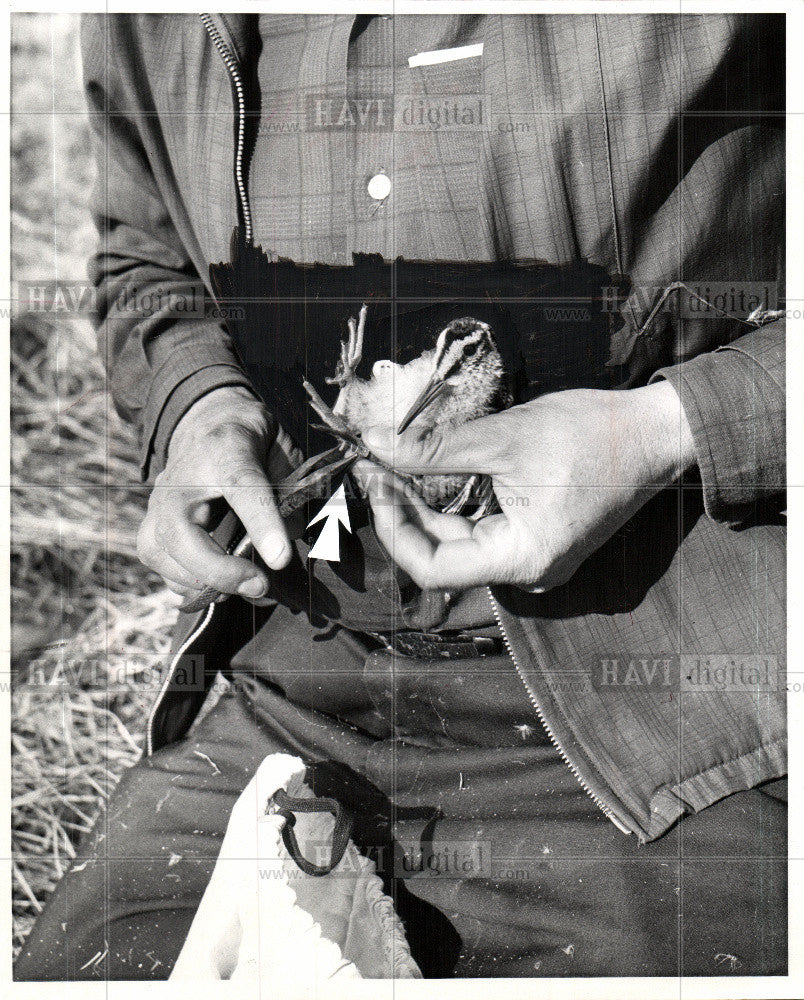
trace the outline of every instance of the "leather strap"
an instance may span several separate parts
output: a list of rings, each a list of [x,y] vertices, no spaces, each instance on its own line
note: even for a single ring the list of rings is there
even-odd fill
[[[429,633],[410,631],[400,631],[389,635],[370,633],[388,647],[401,655],[426,659],[462,659],[505,654],[505,645],[500,637],[475,636],[460,634]]]
[[[353,823],[352,818],[335,799],[323,797],[290,797],[284,788],[279,788],[272,798],[274,803],[280,807],[275,812],[286,820],[282,833],[284,845],[292,859],[303,872],[312,876],[326,876],[340,863],[347,847]],[[302,855],[293,828],[296,821],[295,813],[314,813],[317,812],[331,812],[335,817],[329,865],[316,865],[310,862]]]

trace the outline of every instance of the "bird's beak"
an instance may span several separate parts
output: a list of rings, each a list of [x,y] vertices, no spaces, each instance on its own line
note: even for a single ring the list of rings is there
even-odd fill
[[[433,401],[439,397],[446,388],[446,383],[435,373],[434,373],[401,422],[397,430],[397,434],[402,434],[419,414]]]

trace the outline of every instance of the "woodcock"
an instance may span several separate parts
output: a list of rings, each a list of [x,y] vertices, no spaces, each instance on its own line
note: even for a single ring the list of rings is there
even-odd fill
[[[468,316],[451,322],[439,333],[435,347],[402,366],[387,359],[375,362],[369,380],[356,376],[361,357],[368,308],[364,303],[357,318],[348,320],[348,339],[341,344],[341,356],[335,376],[327,382],[341,386],[337,401],[331,411],[310,383],[303,382],[311,403],[327,430],[340,440],[338,446],[311,458],[276,486],[280,514],[287,516],[308,499],[336,472],[343,473],[357,457],[371,457],[361,440],[362,432],[373,426],[387,426],[401,433],[409,427],[425,432],[438,428],[449,428],[510,406],[512,402],[500,354],[489,325]],[[488,477],[472,475],[405,476],[431,507],[447,512],[465,511],[476,518],[492,510],[495,500]],[[210,586],[199,595],[184,602],[180,610],[194,613],[227,597]],[[241,556],[246,554],[251,544],[234,512],[230,512],[235,526],[226,551]],[[434,620],[438,620],[444,595],[435,595]]]
[[[356,320],[350,317],[348,339],[341,343],[341,356],[335,377],[326,381],[341,387],[333,412],[344,420],[357,435],[373,426],[393,427],[398,434],[411,427],[424,433],[438,428],[447,429],[510,406],[512,402],[500,353],[489,325],[469,316],[451,321],[438,335],[435,347],[404,365],[388,360],[376,361],[369,379],[358,378],[356,371],[362,359],[363,342],[368,309],[364,303]],[[410,478],[429,505],[441,510],[455,511],[463,509],[472,497],[481,502],[490,497],[489,483],[482,484],[479,476],[455,475],[433,475]]]

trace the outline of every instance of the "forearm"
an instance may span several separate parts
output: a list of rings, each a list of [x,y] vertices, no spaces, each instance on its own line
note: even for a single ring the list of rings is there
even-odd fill
[[[99,347],[109,374],[109,385],[118,412],[138,429],[141,478],[153,478],[164,466],[167,446],[176,423],[198,398],[222,385],[250,385],[221,321],[203,316],[208,304],[199,278],[191,284],[192,272],[188,264],[185,271],[170,267],[167,261],[174,256],[161,242],[102,214],[96,217],[104,248],[92,259],[88,273],[97,290],[97,321]],[[186,310],[177,307],[199,298],[198,316],[184,318]],[[137,260],[137,254],[147,254],[152,258],[147,264]]]
[[[98,163],[97,178],[91,197],[91,211],[100,236],[99,246],[89,263],[89,277],[96,290],[98,344],[109,374],[109,386],[118,412],[138,429],[142,477],[152,477],[163,468],[167,444],[176,423],[196,399],[221,385],[249,385],[222,322],[209,316],[210,301],[175,219],[182,214],[177,193],[167,176],[155,169],[147,148],[148,120],[139,104],[132,104],[130,85],[119,69],[126,38],[125,19],[111,22],[99,16],[85,16],[81,26],[85,88]]]
[[[633,464],[632,479],[645,485],[665,486],[679,479],[696,464],[696,454],[690,425],[678,394],[670,381],[661,381],[623,393],[623,404],[627,417],[628,448],[623,450]]]

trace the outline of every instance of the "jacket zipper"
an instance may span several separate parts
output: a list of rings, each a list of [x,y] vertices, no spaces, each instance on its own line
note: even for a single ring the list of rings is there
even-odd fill
[[[243,81],[240,75],[239,66],[236,58],[215,24],[210,14],[203,12],[200,16],[206,30],[223,61],[231,79],[236,93],[238,110],[238,132],[235,162],[235,178],[243,221],[246,241],[250,243],[253,238],[252,220],[243,175],[243,163],[245,144],[246,110]]]
[[[486,587],[494,615],[507,651],[517,673],[524,687],[530,702],[537,716],[541,722],[551,742],[582,788],[608,819],[620,830],[626,834],[631,834],[632,830],[627,827],[588,785],[559,742],[544,716],[538,700],[514,651],[502,620],[498,604],[490,587]]]
[[[237,60],[215,24],[211,14],[202,13],[200,17],[207,33],[215,46],[225,66],[233,84],[237,100],[238,130],[235,160],[235,179],[244,227],[246,240],[252,243],[253,235],[252,220],[243,175],[243,161],[245,145],[245,104],[244,87]],[[146,755],[150,757],[153,753],[153,733],[154,721],[172,681],[179,659],[205,630],[214,614],[215,603],[211,603],[204,614],[177,651],[170,664],[149,714],[146,729]]]
[[[210,603],[202,617],[198,621],[175,654],[166,673],[154,702],[149,713],[146,728],[146,745],[145,752],[146,756],[150,756],[154,753],[153,744],[153,729],[156,716],[173,679],[179,661],[186,651],[200,636],[206,629],[217,605]]]

